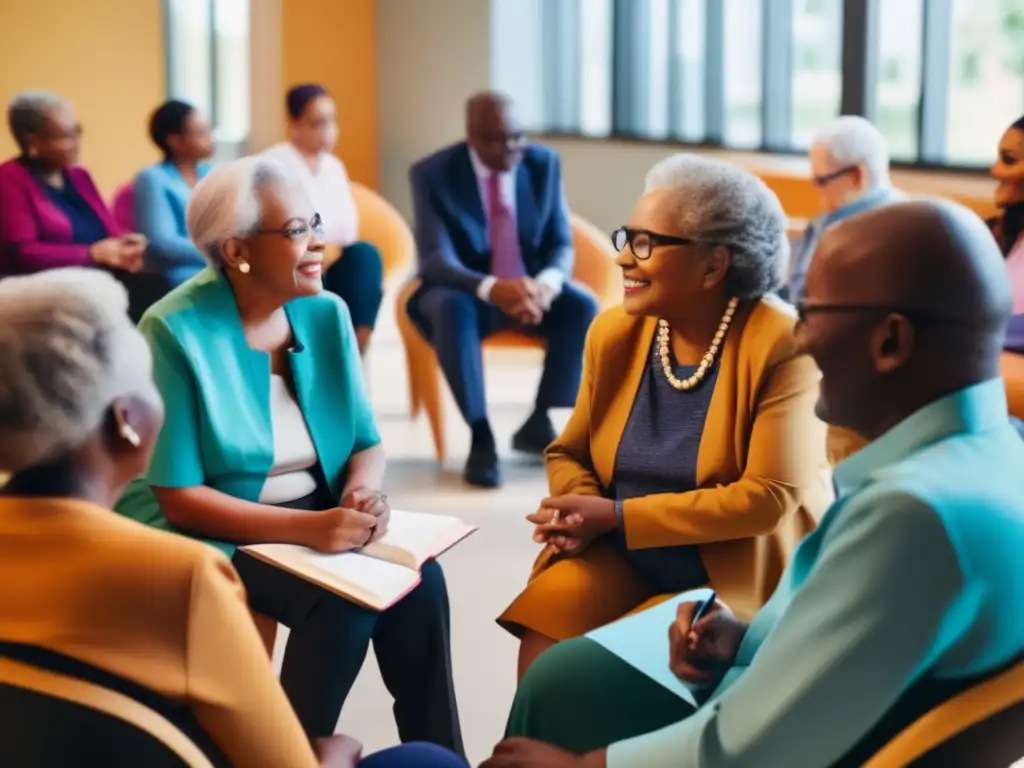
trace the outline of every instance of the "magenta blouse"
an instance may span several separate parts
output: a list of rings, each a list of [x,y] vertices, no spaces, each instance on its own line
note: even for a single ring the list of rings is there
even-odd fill
[[[0,276],[32,273],[52,268],[93,265],[89,253],[89,245],[75,242],[72,221],[50,197],[42,185],[25,165],[15,158],[0,165]],[[103,200],[88,172],[84,168],[76,167],[67,171],[68,179],[78,193],[95,212],[110,236],[123,234]]]

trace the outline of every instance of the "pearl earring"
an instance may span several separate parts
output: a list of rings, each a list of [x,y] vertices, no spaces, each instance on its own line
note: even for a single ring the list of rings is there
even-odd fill
[[[243,261],[238,266],[239,271],[243,274],[248,274],[250,271],[250,263]]]
[[[120,429],[120,433],[123,439],[127,442],[134,448],[138,448],[141,444],[141,438],[131,425],[127,424],[123,424]]]

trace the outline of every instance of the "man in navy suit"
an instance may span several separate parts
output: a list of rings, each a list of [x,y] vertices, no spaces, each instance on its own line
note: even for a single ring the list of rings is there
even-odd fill
[[[539,455],[556,436],[548,412],[550,408],[573,406],[580,380],[586,331],[597,312],[597,301],[589,290],[571,281],[574,256],[568,210],[564,196],[558,155],[548,148],[526,144],[508,97],[487,91],[471,98],[467,104],[467,140],[443,149],[418,162],[410,171],[421,286],[410,302],[408,313],[434,347],[459,408],[472,431],[472,444],[465,470],[466,482],[481,487],[497,487],[502,482],[495,440],[486,414],[481,342],[489,334],[508,328],[524,329],[545,339],[547,350],[534,410],[512,440],[514,450]]]

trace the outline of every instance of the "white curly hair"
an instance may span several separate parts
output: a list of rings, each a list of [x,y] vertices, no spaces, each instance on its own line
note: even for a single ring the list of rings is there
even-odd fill
[[[208,173],[193,191],[187,207],[186,222],[188,233],[193,242],[213,266],[223,267],[222,247],[230,238],[250,236],[258,227],[262,214],[260,196],[260,189],[277,186],[295,194],[301,194],[301,186],[294,174],[276,159],[267,155],[255,155],[220,164]]]
[[[688,153],[680,153],[664,159],[651,168],[646,177],[645,187],[647,192],[657,189],[670,190],[674,218],[678,220],[679,234],[724,246],[730,251],[731,263],[726,279],[731,294],[741,299],[759,298],[778,289],[789,258],[789,243],[786,234],[787,218],[777,196],[756,176],[736,166],[719,160]]]
[[[0,422],[0,472],[17,472],[51,461],[83,445],[100,426],[111,404],[120,397],[133,396],[154,404],[161,401],[151,377],[151,357],[148,346],[127,315],[128,299],[124,287],[113,277],[96,269],[66,268],[0,280]]]

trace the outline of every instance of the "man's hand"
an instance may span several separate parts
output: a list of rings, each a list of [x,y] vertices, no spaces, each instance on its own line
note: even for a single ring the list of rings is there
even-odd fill
[[[540,301],[541,297],[540,288],[536,282],[529,277],[521,278],[504,278],[497,280],[491,289],[490,300],[502,310],[505,314],[523,325],[536,325],[541,321],[543,314]]]
[[[317,739],[314,748],[321,768],[354,768],[359,763],[362,753],[362,746],[356,739],[340,734],[334,736]]]
[[[551,544],[564,554],[576,554],[592,540],[615,529],[617,525],[613,500],[598,496],[573,494],[542,499],[539,510],[526,518],[535,525],[534,541]]]
[[[694,625],[692,619],[699,603],[695,601],[684,602],[678,606],[676,619],[669,628],[670,666],[674,674],[686,683],[705,686],[716,686],[734,661],[748,626],[736,617],[724,604],[717,600]]]
[[[521,738],[512,738],[503,741],[497,745],[492,756],[482,764],[479,768],[606,768],[605,751],[590,753],[584,757],[542,742]]]

